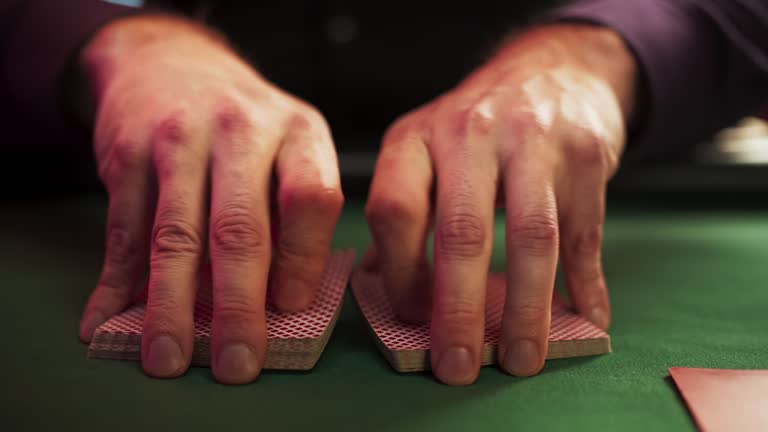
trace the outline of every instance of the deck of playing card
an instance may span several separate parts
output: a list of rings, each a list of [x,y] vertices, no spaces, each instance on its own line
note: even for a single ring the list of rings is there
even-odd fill
[[[377,275],[357,270],[352,276],[351,287],[355,298],[372,331],[379,348],[393,368],[400,372],[411,372],[428,370],[430,366],[428,354],[430,343],[430,329],[428,324],[418,325],[406,324],[396,318],[380,279]],[[552,309],[552,318],[547,357],[549,359],[595,355],[611,352],[610,336],[581,316],[577,315],[567,308],[563,301],[556,295],[553,300]],[[482,364],[487,365],[496,363],[496,347],[498,343],[505,294],[504,279],[489,277],[486,302],[486,325]]]
[[[294,313],[279,313],[267,302],[267,324],[268,344],[264,369],[305,370],[312,369],[320,356],[332,332],[339,314],[345,290],[355,257],[354,251],[339,251],[332,254],[314,301],[311,306],[303,311]],[[140,360],[141,335],[145,311],[144,304],[138,304],[114,317],[96,329],[88,351],[88,357],[125,360]],[[208,366],[210,362],[210,334],[213,311],[210,293],[204,293],[197,298],[195,309],[194,350],[191,364],[198,366]]]

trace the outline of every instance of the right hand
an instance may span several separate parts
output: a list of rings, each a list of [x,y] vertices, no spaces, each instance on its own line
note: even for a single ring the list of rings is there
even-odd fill
[[[193,314],[199,269],[209,254],[212,270],[214,314],[211,341],[212,372],[221,383],[246,383],[256,378],[263,366],[266,347],[265,298],[269,274],[272,301],[281,310],[294,311],[310,305],[329,256],[331,239],[343,202],[336,156],[328,126],[319,112],[266,81],[215,37],[187,22],[163,16],[122,19],[101,30],[85,49],[81,58],[96,97],[95,151],[99,173],[109,195],[105,260],[98,284],[90,298],[81,320],[80,337],[88,342],[97,326],[124,309],[134,297],[145,270],[149,267],[147,311],[142,336],[142,366],[153,377],[176,377],[188,369],[193,349]],[[276,186],[271,204],[273,173]]]
[[[619,37],[611,31],[587,26],[560,25],[531,30],[510,41],[493,57],[453,89],[398,119],[385,136],[365,209],[376,249],[368,254],[366,264],[379,270],[398,316],[408,321],[431,321],[430,361],[436,377],[447,384],[464,385],[474,382],[480,368],[483,345],[487,278],[494,240],[494,205],[505,205],[506,291],[497,361],[510,374],[520,376],[536,375],[543,367],[548,345],[551,303],[558,259],[562,258],[564,274],[573,306],[597,325],[607,329],[610,319],[610,304],[600,261],[606,185],[617,169],[624,146],[625,124],[633,104],[635,63]],[[429,231],[434,229],[434,260],[428,262],[426,243]]]

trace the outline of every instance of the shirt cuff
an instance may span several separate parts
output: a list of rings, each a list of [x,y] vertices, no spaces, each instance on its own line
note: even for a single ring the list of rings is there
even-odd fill
[[[0,88],[5,89],[11,106],[19,113],[33,119],[36,124],[46,126],[64,132],[72,127],[65,113],[63,101],[63,81],[68,67],[84,43],[99,29],[111,20],[140,12],[141,9],[109,3],[99,0],[32,0],[21,6],[12,23],[13,28],[9,30],[4,51],[0,55],[0,64],[4,65],[0,71]]]
[[[667,155],[687,149],[715,131],[706,126],[721,124],[723,120],[716,98],[719,74],[723,73],[724,44],[714,23],[697,8],[684,1],[644,0],[638,1],[587,0],[574,3],[555,10],[543,17],[543,22],[585,22],[611,28],[621,36],[637,61],[640,81],[643,94],[639,95],[643,103],[637,117],[630,127],[627,152],[642,157]]]

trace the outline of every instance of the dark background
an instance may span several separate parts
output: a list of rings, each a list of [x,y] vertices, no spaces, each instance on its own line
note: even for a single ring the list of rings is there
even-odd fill
[[[319,108],[328,119],[339,154],[345,194],[362,197],[366,192],[380,138],[388,125],[400,115],[430,100],[452,87],[487,58],[504,38],[538,19],[541,13],[563,1],[553,0],[527,1],[474,1],[471,8],[465,3],[398,1],[377,2],[284,0],[275,2],[209,1],[149,1],[150,5],[168,8],[204,21],[227,37],[232,45],[270,80]],[[743,158],[736,163],[720,151],[715,142],[706,142],[676,154],[665,154],[665,159],[637,160],[628,155],[619,173],[610,184],[609,193],[612,199],[667,196],[677,200],[713,203],[745,202],[750,205],[763,204],[754,194],[768,192],[768,174],[763,164]],[[0,153],[0,196],[18,198],[103,192],[97,180],[87,135],[84,130],[83,140],[72,142],[15,145],[10,152]]]

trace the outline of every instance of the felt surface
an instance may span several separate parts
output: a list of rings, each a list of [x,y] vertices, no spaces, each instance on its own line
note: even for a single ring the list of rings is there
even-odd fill
[[[564,359],[548,362],[541,376],[525,379],[512,378],[491,367],[482,369],[476,385],[454,389],[438,384],[427,374],[400,375],[393,371],[379,353],[348,293],[340,320],[321,359],[311,373],[266,372],[254,385],[225,388],[211,380],[209,369],[196,368],[177,380],[157,380],[144,377],[136,363],[86,359],[86,346],[77,341],[77,326],[82,306],[97,277],[101,260],[105,202],[97,199],[0,204],[0,295],[3,354],[0,358],[0,429],[150,430],[165,427],[188,430],[314,430],[319,426],[335,426],[335,430],[457,430],[667,431],[694,430],[694,425],[667,372],[673,366],[745,369],[768,369],[768,336],[765,311],[768,304],[768,211],[715,211],[628,209],[609,205],[605,235],[604,264],[611,293],[614,318],[611,334],[613,353],[588,359]],[[360,257],[369,238],[362,214],[362,203],[350,199],[335,236],[334,248],[356,247]],[[494,270],[502,269],[503,231],[496,232]]]

